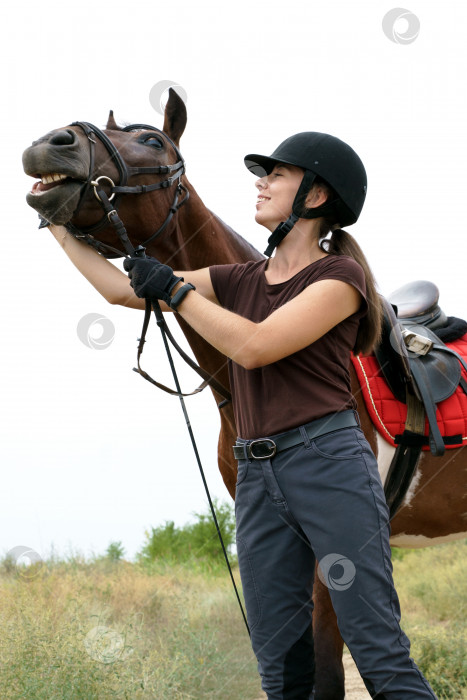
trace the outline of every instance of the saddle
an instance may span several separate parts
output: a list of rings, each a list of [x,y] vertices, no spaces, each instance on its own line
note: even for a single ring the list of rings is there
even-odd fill
[[[381,341],[374,353],[380,366],[381,372],[395,397],[407,405],[407,418],[403,433],[395,436],[397,447],[385,482],[385,494],[392,518],[400,506],[411,483],[423,446],[428,445],[433,455],[440,456],[444,454],[446,444],[462,446],[462,434],[442,437],[436,419],[437,404],[450,397],[460,385],[467,395],[467,381],[463,378],[461,367],[467,370],[467,365],[461,356],[445,345],[444,340],[450,342],[467,333],[467,322],[453,317],[447,317],[439,306],[439,289],[431,282],[422,280],[407,284],[392,293],[387,299],[383,298],[383,329]],[[429,426],[429,434],[425,435],[426,419]]]

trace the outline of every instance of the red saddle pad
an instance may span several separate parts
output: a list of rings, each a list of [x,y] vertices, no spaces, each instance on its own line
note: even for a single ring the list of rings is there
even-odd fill
[[[403,434],[407,413],[407,406],[395,398],[390,389],[380,370],[378,362],[374,355],[362,356],[356,356],[352,354],[351,358],[358,378],[366,407],[373,422],[380,435],[388,441],[391,445],[395,446],[394,438],[398,434]],[[467,394],[459,386],[451,397],[438,404],[437,411],[437,421],[442,436],[462,435],[463,445],[467,445]],[[446,343],[446,346],[456,351],[467,361],[467,334],[453,343]],[[429,433],[428,421],[426,421],[425,430],[425,436]],[[456,448],[460,445],[446,445],[446,449]],[[462,368],[463,376],[467,381],[467,374]],[[428,445],[421,449],[430,450]]]

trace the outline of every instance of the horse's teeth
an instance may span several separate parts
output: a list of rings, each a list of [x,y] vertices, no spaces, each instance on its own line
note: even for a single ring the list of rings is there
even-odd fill
[[[50,174],[42,176],[41,180],[42,184],[50,184],[53,182],[57,182],[67,178],[67,176],[63,174],[53,173],[54,174]]]

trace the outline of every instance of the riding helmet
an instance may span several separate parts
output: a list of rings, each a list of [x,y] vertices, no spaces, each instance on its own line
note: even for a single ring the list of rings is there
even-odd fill
[[[302,167],[305,172],[293,203],[292,214],[286,222],[282,222],[272,235],[274,249],[290,230],[299,218],[315,218],[323,216],[332,216],[340,227],[348,226],[356,222],[362,210],[366,195],[367,187],[366,171],[360,158],[350,146],[338,138],[328,134],[317,132],[301,132],[288,138],[280,144],[270,156],[249,153],[244,159],[246,167],[259,177],[269,174],[277,163],[282,163]],[[307,195],[317,176],[325,181],[336,193],[335,198],[316,208],[307,209],[303,206]],[[272,254],[271,243],[266,254]]]

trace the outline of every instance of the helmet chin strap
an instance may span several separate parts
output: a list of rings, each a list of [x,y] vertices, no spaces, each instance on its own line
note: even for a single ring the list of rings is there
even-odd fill
[[[337,199],[317,207],[304,211],[304,203],[306,196],[310,190],[317,176],[311,170],[306,170],[294,200],[291,214],[286,221],[280,223],[272,233],[268,239],[268,246],[264,253],[267,257],[271,257],[274,250],[282,241],[300,218],[311,219],[335,213],[334,206]],[[303,204],[299,204],[302,199]]]
[[[264,253],[267,257],[271,257],[274,250],[282,241],[285,237],[290,231],[298,220],[300,218],[292,213],[289,217],[285,222],[281,222],[272,233],[268,239],[268,246]]]

